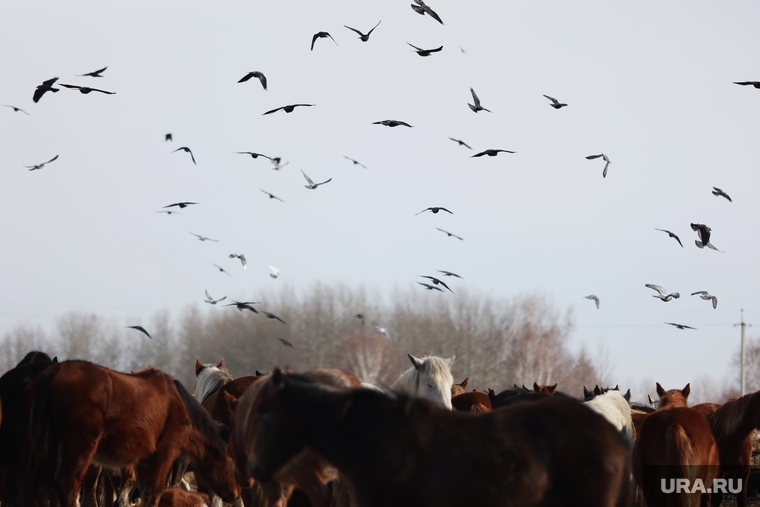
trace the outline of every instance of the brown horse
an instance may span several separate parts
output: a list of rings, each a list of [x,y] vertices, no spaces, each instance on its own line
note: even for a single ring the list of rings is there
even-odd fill
[[[270,381],[262,384],[255,409],[258,413],[257,433],[248,465],[257,479],[267,481],[306,447],[314,450],[343,472],[352,484],[357,504],[368,507],[391,506],[500,506],[515,507],[581,505],[586,507],[628,505],[630,442],[597,414],[571,399],[552,397],[506,409],[477,414],[450,411],[431,401],[399,395],[391,396],[365,389],[328,389],[302,375],[284,374],[276,368]]]
[[[298,486],[308,497],[313,507],[325,507],[331,505],[334,498],[346,494],[342,486],[334,493],[326,486],[326,482],[337,477],[337,471],[313,452],[307,451],[301,453],[288,463],[273,480],[260,484],[270,506],[284,507],[293,491],[293,486]],[[256,410],[258,396],[263,386],[267,385],[270,380],[268,375],[264,381],[253,383],[240,399],[234,400],[230,395],[226,395],[233,408],[233,415],[231,419],[230,428],[232,453],[235,461],[235,475],[239,484],[244,487],[250,487],[254,482],[249,463],[252,457],[252,448],[256,435],[258,416]],[[322,385],[344,388],[358,388],[363,386],[357,377],[347,371],[336,369],[317,369],[303,373],[311,380]]]
[[[466,387],[468,382],[468,378],[465,378],[460,384],[454,383],[451,388],[451,391],[452,399],[456,396],[457,396],[466,392]]]
[[[239,398],[251,384],[265,377],[257,372],[256,376],[245,376],[233,379],[224,366],[224,359],[218,365],[208,364],[204,365],[196,358],[195,370],[196,374],[196,398],[215,420],[228,426],[231,415],[231,409],[224,392],[236,399]]]
[[[454,410],[474,412],[483,412],[491,410],[492,406],[488,394],[476,391],[463,393],[452,398],[451,402]]]
[[[124,374],[84,361],[67,361],[50,366],[33,380],[30,387],[31,411],[30,438],[32,445],[24,489],[24,505],[40,504],[40,496],[54,489],[61,507],[75,507],[86,468],[91,463],[113,468],[135,465],[144,507],[156,507],[173,462],[181,454],[187,454],[195,461],[197,478],[230,504],[239,494],[241,488],[234,482],[232,463],[226,452],[225,432],[209,416],[181,384],[154,368],[131,374]]]
[[[673,506],[698,506],[703,496],[705,504],[709,503],[713,481],[718,475],[720,462],[717,447],[707,418],[699,411],[686,407],[690,389],[688,384],[684,389],[665,391],[658,382],[657,391],[660,397],[657,411],[644,417],[634,448],[632,460],[634,478],[643,492],[648,507]],[[684,491],[670,490],[669,485],[675,485],[679,480],[688,479],[688,489]],[[699,480],[703,488],[698,489]]]

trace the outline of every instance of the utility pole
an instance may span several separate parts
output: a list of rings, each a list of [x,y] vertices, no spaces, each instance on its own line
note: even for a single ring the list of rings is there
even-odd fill
[[[743,317],[743,309],[741,309],[741,322],[738,324],[734,324],[734,327],[739,326],[741,327],[741,396],[744,396],[746,393],[746,376],[745,372],[746,354],[745,337],[746,339],[746,328],[749,325],[745,323]]]

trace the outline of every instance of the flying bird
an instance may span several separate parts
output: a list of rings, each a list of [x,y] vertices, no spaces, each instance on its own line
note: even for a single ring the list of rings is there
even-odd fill
[[[547,95],[543,95],[543,96],[551,101],[551,102],[550,106],[556,109],[560,109],[563,107],[567,106],[569,104],[561,103],[556,99]]]
[[[655,230],[667,233],[669,236],[670,237],[676,239],[677,242],[683,247],[682,243],[679,237],[675,234],[670,231],[661,229],[655,228]]]
[[[243,154],[250,155],[253,159],[257,159],[258,157],[262,157],[267,159],[272,160],[271,157],[258,153],[247,151],[243,151],[245,152],[235,152],[233,153],[239,154]]]
[[[87,76],[92,77],[103,77],[102,74],[107,68],[107,66],[95,71],[80,75],[77,75],[77,77],[83,77]]]
[[[363,314],[360,313],[353,316],[361,320],[362,326],[364,326],[365,322],[365,318]]]
[[[450,137],[449,139],[457,143],[459,144],[457,145],[463,146],[467,148],[472,150],[472,148],[467,144],[463,141],[458,139],[452,138]]]
[[[268,266],[271,272],[270,275],[271,278],[276,279],[280,277],[281,273],[279,269],[273,266],[269,265]]]
[[[710,301],[711,299],[713,308],[716,309],[718,304],[717,297],[715,296],[710,295],[707,291],[698,291],[691,294],[692,295],[699,295],[701,299]]]
[[[474,105],[468,103],[468,105],[473,112],[477,113],[477,112],[482,110],[484,111],[491,112],[491,111],[481,106],[480,100],[473,88],[470,88],[471,93],[473,97],[474,103]]]
[[[426,288],[428,290],[434,290],[438,291],[443,292],[443,290],[436,286],[421,282],[416,282]]]
[[[52,87],[58,79],[58,76],[50,79],[43,82],[42,84],[37,86],[35,91],[33,95],[33,102],[38,103],[41,98],[45,93],[49,91],[55,93],[59,92],[59,89]]]
[[[173,141],[173,138],[172,133],[168,133],[166,134],[165,135],[165,142],[168,141]]]
[[[4,104],[5,107],[13,108],[14,112],[21,112],[25,114],[30,116],[29,113],[15,106],[10,105],[6,105]]]
[[[743,82],[734,82],[734,84],[745,86],[750,85],[756,88],[756,89],[760,89],[760,81],[745,81]]]
[[[192,202],[179,202],[177,203],[171,204],[163,207],[166,208],[177,206],[181,209],[191,205],[201,204],[200,203]]]
[[[486,155],[493,157],[498,155],[498,153],[503,152],[513,154],[517,152],[513,151],[500,149],[488,149],[484,151],[483,151],[472,156],[469,158],[473,158],[480,157]]]
[[[414,128],[412,126],[405,122],[397,120],[385,120],[381,121],[374,122],[371,124],[378,124],[390,127],[405,126],[410,128]]]
[[[188,231],[190,234],[196,236],[201,242],[206,241],[219,242],[219,240],[214,240],[210,238],[199,235],[196,234],[189,231]]]
[[[152,339],[152,338],[148,332],[141,326],[127,326],[127,328],[134,329],[139,331],[146,335],[148,338]]]
[[[443,46],[433,49],[423,49],[413,45],[410,43],[406,43],[415,49],[415,51],[419,56],[424,57],[431,56],[429,55],[436,52],[440,52],[443,48]]]
[[[216,305],[217,303],[222,301],[226,299],[226,296],[223,297],[219,299],[215,299],[211,296],[210,295],[207,290],[204,290],[207,299],[203,301],[212,305]]]
[[[414,215],[415,216],[430,210],[433,214],[436,214],[440,211],[444,211],[448,213],[453,214],[452,212],[447,209],[443,207],[429,207]]]
[[[695,244],[701,249],[705,246],[714,250],[719,251],[715,246],[711,244],[710,240],[711,234],[711,228],[703,224],[699,224],[691,223],[690,225],[692,229],[698,233],[700,240],[695,240]]]
[[[181,150],[186,152],[190,154],[191,156],[192,162],[193,160],[194,165],[197,165],[192,152],[189,147],[184,146],[179,148],[178,147],[175,151],[174,149],[173,152],[176,152]]]
[[[413,0],[417,5],[411,3],[411,8],[416,12],[421,15],[427,14],[437,21],[441,24],[444,24],[438,14],[425,4],[423,0]]]
[[[596,306],[597,310],[598,308],[599,310],[600,302],[599,298],[595,295],[592,294],[592,295],[585,296],[585,299],[593,300],[595,302]]]
[[[364,34],[360,31],[354,28],[344,25],[346,28],[353,31],[359,35],[359,39],[363,42],[367,42],[368,41],[371,34],[377,27],[382,22],[380,21],[366,34]]]
[[[181,214],[175,211],[167,210],[161,210],[163,211],[158,211],[155,213],[165,213],[168,215],[179,214]]]
[[[384,335],[387,339],[391,339],[390,338],[388,331],[384,328],[377,325],[374,322],[372,323],[377,333]]]
[[[281,338],[278,338],[279,341],[284,345],[293,349],[294,349],[294,347],[291,342]]]
[[[325,184],[331,181],[332,177],[323,182],[315,184],[302,170],[302,173],[308,183],[307,185],[303,185],[308,189],[314,189],[318,188],[318,186]]]
[[[284,202],[283,200],[276,196],[262,189],[259,190],[269,196],[270,199],[274,199]]]
[[[241,262],[242,266],[244,270],[247,270],[247,262],[245,257],[244,254],[229,254],[228,258],[238,258]]]
[[[284,164],[281,164],[281,159],[280,157],[276,157],[271,159],[272,162],[274,166],[273,170],[278,170],[285,166],[289,164],[289,162],[285,162]]]
[[[270,319],[274,319],[279,321],[285,324],[285,321],[283,320],[279,317],[269,312],[263,311],[262,312],[266,317]]]
[[[230,303],[223,306],[234,306],[241,312],[246,309],[258,314],[259,312],[251,305],[255,304],[259,304],[259,302],[241,302],[233,301]]]
[[[671,325],[677,328],[682,330],[686,329],[690,329],[694,330],[697,329],[686,325],[685,325],[669,322],[663,322],[666,324]]]
[[[645,287],[650,288],[658,292],[659,293],[652,296],[658,298],[664,302],[668,302],[674,299],[680,298],[680,294],[677,292],[672,293],[668,293],[666,289],[661,286],[653,284],[645,284]]]
[[[313,51],[314,44],[317,39],[320,38],[327,38],[329,37],[335,44],[337,47],[337,43],[328,32],[323,32],[321,31],[313,35],[311,46],[311,51]]]
[[[447,234],[448,237],[453,237],[463,241],[463,238],[454,234],[439,228],[435,228],[438,230],[446,234]]]
[[[451,276],[462,279],[464,278],[455,273],[448,271],[443,270],[437,270],[445,276]]]
[[[45,165],[50,163],[58,159],[59,155],[56,155],[51,159],[45,162],[36,165],[30,166],[23,166],[27,168],[30,172],[31,171],[42,169]]]
[[[214,266],[221,272],[222,272],[230,276],[228,272],[221,267],[215,264],[211,264]]]
[[[264,90],[267,90],[267,79],[265,75],[259,71],[253,71],[248,73],[240,79],[237,83],[242,83],[247,81],[253,78],[257,78],[260,82]]]
[[[351,161],[354,165],[358,165],[366,169],[367,167],[363,164],[359,162],[356,160],[344,155],[344,159],[345,158]]]
[[[607,171],[610,164],[610,160],[604,153],[600,153],[600,154],[588,156],[585,158],[590,160],[595,159],[601,157],[606,163],[603,170],[603,178],[606,178]]]
[[[293,112],[296,107],[308,107],[315,106],[315,104],[291,104],[293,105],[288,105],[276,108],[268,111],[261,115],[267,115],[271,114],[280,110],[284,110],[286,114]]]
[[[713,189],[712,194],[716,196],[721,196],[728,200],[729,202],[733,202],[729,195],[720,189],[716,187],[713,187]]]
[[[454,292],[446,285],[446,283],[439,279],[435,277],[426,275],[416,275],[431,280],[434,285],[440,285],[444,287],[452,293]]]
[[[61,83],[60,86],[71,89],[76,89],[82,94],[88,94],[92,92],[97,92],[105,94],[113,94],[117,93],[94,88],[83,86],[64,84]]]

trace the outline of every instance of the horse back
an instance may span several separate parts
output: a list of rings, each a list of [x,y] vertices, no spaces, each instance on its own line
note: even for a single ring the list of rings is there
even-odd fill
[[[492,407],[491,401],[486,393],[475,391],[463,393],[452,398],[452,406],[455,410],[464,411],[486,411],[491,409]]]
[[[362,383],[356,376],[349,372],[341,369],[325,368],[320,368],[304,372],[304,375],[321,384],[341,388],[353,388],[362,387]]]

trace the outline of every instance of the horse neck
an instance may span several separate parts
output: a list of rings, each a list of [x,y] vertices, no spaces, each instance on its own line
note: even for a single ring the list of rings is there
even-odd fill
[[[745,438],[752,433],[755,429],[760,427],[760,391],[758,391],[726,403],[720,407],[711,415],[708,418],[716,434],[720,438]]]
[[[415,395],[419,392],[420,372],[414,367],[412,367],[402,373],[394,383],[390,386],[388,390],[397,393],[402,393]]]

